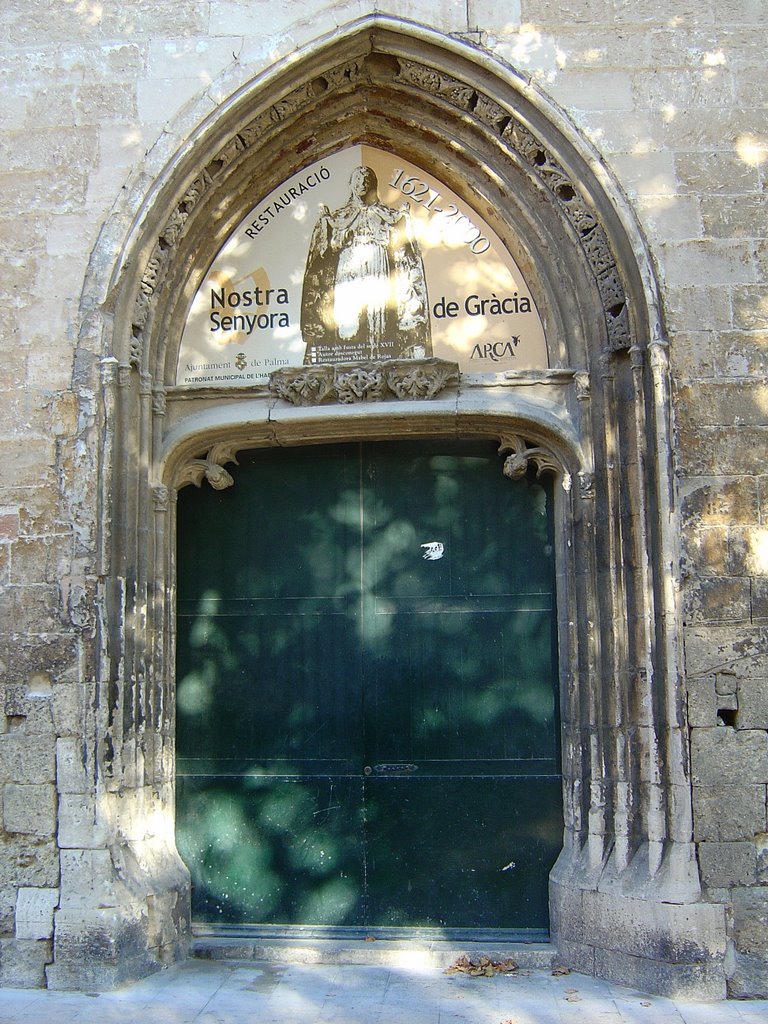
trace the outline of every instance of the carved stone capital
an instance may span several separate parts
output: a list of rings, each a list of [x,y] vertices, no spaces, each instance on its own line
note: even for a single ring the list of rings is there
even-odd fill
[[[390,360],[381,362],[367,361],[297,368],[281,368],[270,375],[269,387],[273,394],[297,406],[318,405],[325,401],[335,401],[341,404],[352,404],[393,399],[406,400],[428,400],[440,393],[448,384],[459,380],[458,364],[435,358],[419,360]]]
[[[648,352],[650,364],[654,370],[658,369],[666,371],[669,365],[669,348],[666,342],[659,340],[655,340],[650,343],[648,347]]]
[[[116,382],[118,373],[118,361],[115,357],[111,356],[100,360],[101,379],[104,386],[111,386]]]
[[[544,448],[530,444],[520,435],[501,435],[498,451],[500,455],[508,454],[504,461],[503,470],[504,475],[511,479],[518,480],[527,474],[529,463],[535,466],[537,477],[545,472],[560,473],[562,468],[560,464],[553,454]]]
[[[630,361],[633,368],[638,369],[642,368],[644,361],[644,353],[642,348],[639,345],[635,344],[629,348]]]
[[[578,372],[574,374],[574,381],[576,389],[576,396],[578,401],[589,401],[591,394],[591,384],[589,374],[585,372]]]
[[[234,485],[234,477],[223,467],[225,463],[231,463],[238,464],[236,456],[238,445],[226,442],[221,442],[212,446],[205,459],[192,459],[181,470],[176,481],[178,489],[191,483],[199,488],[205,478],[215,490],[222,490]]]
[[[594,474],[588,471],[580,471],[578,475],[578,487],[579,497],[585,500],[589,500],[594,499],[595,495],[594,478]]]
[[[165,415],[167,404],[167,394],[166,389],[162,386],[156,386],[153,391],[153,402],[152,400],[153,411],[156,415],[161,416]]]
[[[156,512],[168,512],[170,501],[170,492],[168,487],[164,485],[156,485],[151,488],[153,506]]]

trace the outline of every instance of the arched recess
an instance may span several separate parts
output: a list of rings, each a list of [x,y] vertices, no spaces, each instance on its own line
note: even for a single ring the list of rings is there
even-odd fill
[[[115,268],[107,303],[88,314],[101,337],[100,465],[101,543],[95,586],[100,615],[85,769],[94,809],[93,901],[70,898],[65,878],[56,928],[56,957],[62,969],[85,930],[105,940],[91,945],[86,970],[108,983],[181,953],[189,934],[188,882],[173,843],[174,601],[174,497],[180,485],[229,485],[238,449],[353,439],[442,436],[496,438],[511,473],[533,462],[558,476],[560,643],[565,823],[563,850],[551,879],[552,934],[561,958],[579,969],[664,991],[722,986],[723,909],[701,903],[693,845],[684,712],[679,677],[675,529],[667,359],[651,265],[629,211],[606,172],[566,119],[525,80],[478,49],[412,25],[372,16],[319,43],[238,90],[185,142],[148,197]],[[294,408],[264,388],[198,392],[174,387],[179,340],[189,304],[212,256],[255,201],[304,166],[358,141],[389,149],[436,173],[486,218],[511,251],[535,296],[548,338],[550,370],[464,380],[431,399]]]

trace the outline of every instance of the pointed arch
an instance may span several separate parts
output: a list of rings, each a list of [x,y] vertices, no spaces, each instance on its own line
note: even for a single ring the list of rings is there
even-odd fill
[[[174,499],[176,488],[204,478],[239,448],[351,438],[449,435],[493,437],[524,462],[537,450],[559,477],[559,569],[561,685],[566,819],[563,851],[551,879],[552,930],[561,955],[577,967],[661,991],[718,977],[723,909],[701,905],[693,845],[684,711],[679,677],[677,567],[668,367],[652,263],[630,208],[601,162],[564,115],[529,81],[482,50],[417,26],[378,16],[359,20],[242,85],[186,138],[147,193],[117,254],[106,233],[95,255],[86,293],[80,363],[98,353],[101,375],[97,423],[100,515],[98,567],[93,587],[101,608],[87,764],[98,816],[108,823],[101,864],[105,886],[119,880],[118,908],[108,920],[94,905],[91,926],[113,936],[103,964],[118,973],[114,951],[130,932],[134,974],[155,960],[180,955],[188,938],[188,881],[173,844],[173,681]],[[180,336],[191,300],[212,256],[252,205],[298,169],[354,143],[373,143],[440,173],[453,190],[485,215],[524,272],[545,324],[551,371],[504,381],[464,380],[432,402],[294,410],[264,390],[224,394],[182,391],[174,386]],[[77,910],[63,895],[55,941],[66,944]],[[637,914],[648,917],[643,943],[638,939]],[[695,937],[703,930],[715,939],[705,950]]]

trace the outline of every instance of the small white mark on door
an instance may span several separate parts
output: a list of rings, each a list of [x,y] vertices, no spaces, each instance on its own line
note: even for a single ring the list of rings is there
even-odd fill
[[[444,547],[443,543],[437,541],[433,541],[422,544],[420,548],[424,549],[423,555],[423,559],[428,560],[437,560],[442,558],[444,554]]]

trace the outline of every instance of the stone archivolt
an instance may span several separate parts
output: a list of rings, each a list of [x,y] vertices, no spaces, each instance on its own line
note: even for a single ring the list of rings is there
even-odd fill
[[[187,221],[198,202],[210,191],[220,187],[228,168],[252,148],[263,144],[277,132],[285,131],[287,123],[315,107],[319,94],[327,100],[332,93],[360,89],[374,77],[379,85],[384,84],[394,93],[403,89],[419,91],[451,105],[464,118],[471,118],[483,131],[491,131],[508,153],[523,161],[528,173],[544,186],[551,199],[572,226],[596,282],[602,302],[609,351],[628,349],[631,343],[627,300],[616,258],[607,235],[595,211],[573,177],[569,175],[552,152],[517,115],[474,87],[423,62],[376,53],[334,66],[312,82],[300,85],[251,121],[230,138],[189,187],[163,227],[143,273],[133,315],[133,336],[131,362],[138,366],[141,356],[141,338],[148,320],[154,294],[161,285]]]

